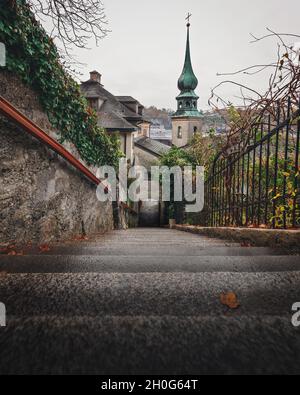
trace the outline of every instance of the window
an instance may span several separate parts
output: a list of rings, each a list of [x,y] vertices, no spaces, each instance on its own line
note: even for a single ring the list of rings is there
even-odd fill
[[[89,99],[89,104],[92,109],[97,110],[98,110],[99,106],[98,105],[98,99]]]
[[[182,128],[180,125],[178,128],[177,137],[178,139],[182,139]]]
[[[179,102],[179,109],[181,109],[183,104],[182,102]]]
[[[193,104],[194,108],[197,108],[197,103],[196,100]]]
[[[188,100],[186,103],[186,107],[190,108],[188,107],[190,107],[190,102]]]
[[[195,135],[198,131],[198,130],[197,126],[194,126],[194,133]]]

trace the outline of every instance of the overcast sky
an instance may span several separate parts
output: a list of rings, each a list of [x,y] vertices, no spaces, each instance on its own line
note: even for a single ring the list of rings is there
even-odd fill
[[[88,78],[88,72],[95,69],[102,73],[104,87],[116,95],[131,95],[147,106],[154,105],[158,107],[176,108],[175,98],[178,93],[177,82],[183,67],[186,36],[186,26],[185,17],[188,12],[192,12],[191,25],[191,47],[193,67],[199,81],[197,92],[200,97],[199,108],[206,108],[211,89],[225,77],[216,77],[217,72],[228,72],[254,64],[263,64],[276,59],[276,41],[271,39],[255,44],[250,44],[250,33],[257,35],[264,35],[267,27],[279,32],[300,33],[299,19],[300,11],[300,0],[134,0],[103,0],[111,32],[96,48],[94,44],[92,50],[75,50],[78,60],[86,64],[81,70],[84,74],[83,80]],[[256,88],[266,86],[266,75],[252,77],[249,81],[250,85]],[[223,90],[223,96],[232,97],[237,91],[230,86]]]

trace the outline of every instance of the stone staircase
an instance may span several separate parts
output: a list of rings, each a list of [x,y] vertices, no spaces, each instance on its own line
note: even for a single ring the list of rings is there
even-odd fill
[[[291,326],[292,305],[300,300],[300,256],[295,253],[265,248],[243,247],[239,245],[174,230],[149,228],[112,232],[89,241],[56,245],[48,252],[42,254],[33,250],[26,256],[0,255],[0,302],[5,303],[7,310],[7,328],[0,328],[0,373],[39,374],[245,374],[300,373],[300,329]],[[220,302],[221,293],[234,292],[239,299],[240,307],[233,311]]]

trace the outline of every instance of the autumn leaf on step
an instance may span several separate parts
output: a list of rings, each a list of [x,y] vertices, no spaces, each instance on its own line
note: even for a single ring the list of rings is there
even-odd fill
[[[84,235],[79,235],[81,236],[77,236],[72,240],[77,241],[86,241],[90,239],[88,237]]]
[[[50,248],[48,244],[44,244],[40,246],[39,247],[40,252],[44,253],[45,252],[49,252],[50,250]]]
[[[260,227],[258,228],[263,229],[268,229],[268,226],[266,224],[262,224],[258,226]]]
[[[7,255],[10,256],[22,256],[24,255],[24,251],[22,250],[18,251],[15,249],[10,249],[6,251]]]
[[[236,309],[240,307],[240,303],[239,302],[236,294],[232,292],[225,294],[221,294],[220,301],[221,299],[221,303],[231,309]]]
[[[246,241],[245,241],[241,243],[241,247],[250,248],[251,247],[251,243]]]
[[[8,246],[7,249],[8,252],[11,251],[17,250],[15,249],[17,248],[16,245],[12,244]]]

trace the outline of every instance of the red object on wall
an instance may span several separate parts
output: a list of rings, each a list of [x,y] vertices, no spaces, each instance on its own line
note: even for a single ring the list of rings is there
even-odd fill
[[[42,130],[41,128],[29,119],[4,98],[0,95],[0,112],[5,116],[10,119],[15,123],[20,126],[30,134],[39,140],[63,158],[74,167],[87,177],[90,181],[96,185],[98,185],[102,182],[89,170],[59,143]]]

